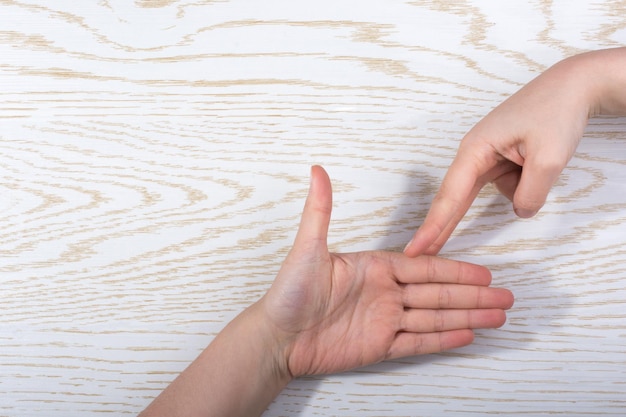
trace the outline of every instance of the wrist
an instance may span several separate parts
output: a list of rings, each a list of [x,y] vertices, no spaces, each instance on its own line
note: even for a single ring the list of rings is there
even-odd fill
[[[259,365],[258,374],[262,381],[265,385],[275,387],[282,390],[293,378],[289,370],[287,356],[288,346],[288,342],[282,334],[275,329],[265,313],[264,298],[262,298],[243,312],[238,319],[242,320],[243,331],[250,336],[247,342],[251,344],[251,348],[255,350],[254,355],[259,359]]]
[[[212,392],[215,397],[211,400],[218,404],[222,403],[221,397],[227,398],[227,408],[213,405],[206,408],[209,410],[221,410],[210,414],[218,416],[246,416],[261,415],[274,398],[279,394],[292,379],[284,364],[280,340],[276,338],[264,312],[261,300],[246,309],[227,325],[201,355],[199,361],[202,371],[215,387]],[[237,399],[232,398],[232,392],[237,392]]]
[[[566,100],[562,104],[567,107],[569,112],[575,112],[577,116],[589,118],[596,116],[602,113],[601,106],[601,100],[603,88],[603,83],[596,75],[597,71],[592,53],[582,53],[565,59],[557,63],[545,73],[550,74],[547,80],[546,90],[549,90],[555,86],[563,93]]]
[[[626,65],[626,48],[614,48],[584,53],[565,60],[571,62],[572,71],[579,75],[578,83],[586,95],[586,99],[589,105],[589,117],[601,115],[614,116],[626,115],[626,77],[623,72]]]
[[[208,415],[219,417],[250,416],[261,415],[272,401],[292,379],[281,362],[280,345],[273,336],[270,325],[263,315],[261,306],[257,303],[242,312],[223,329],[191,365],[180,374],[153,402],[141,415],[150,416],[183,415],[195,416]]]

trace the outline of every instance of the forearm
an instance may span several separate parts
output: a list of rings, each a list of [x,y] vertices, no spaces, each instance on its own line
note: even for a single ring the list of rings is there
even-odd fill
[[[167,416],[212,417],[250,416],[261,415],[272,401],[289,382],[290,376],[284,371],[286,367],[278,363],[279,347],[273,342],[264,322],[258,319],[261,306],[258,302],[242,313],[227,326],[186,370],[181,373],[154,401],[139,417]]]

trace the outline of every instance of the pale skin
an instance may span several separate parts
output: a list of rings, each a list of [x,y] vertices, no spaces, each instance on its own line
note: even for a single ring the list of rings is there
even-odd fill
[[[438,352],[465,346],[473,341],[473,329],[499,327],[505,323],[505,310],[513,305],[513,296],[508,290],[489,287],[492,275],[485,267],[431,256],[407,257],[400,253],[377,251],[340,254],[328,252],[327,236],[332,208],[332,191],[329,177],[320,166],[311,169],[311,184],[294,244],[271,287],[263,297],[230,322],[190,366],[185,370],[142,412],[140,416],[260,416],[270,403],[291,380],[300,376],[336,373],[394,358]]]
[[[483,186],[492,182],[502,194],[512,201],[514,210],[519,217],[526,218],[534,216],[544,204],[550,190],[573,155],[580,141],[589,118],[598,115],[626,115],[626,48],[615,48],[581,54],[561,61],[536,78],[493,110],[470,130],[462,140],[457,153],[434,199],[426,218],[403,252],[409,256],[438,253],[467,211]]]

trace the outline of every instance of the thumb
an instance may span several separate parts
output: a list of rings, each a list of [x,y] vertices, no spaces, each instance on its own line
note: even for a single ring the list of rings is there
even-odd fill
[[[534,153],[527,158],[522,168],[521,177],[513,198],[514,211],[519,217],[526,218],[534,216],[544,204],[550,190],[555,183],[568,160],[563,161],[559,159],[559,155],[556,151],[554,152]]]
[[[507,172],[496,178],[492,181],[495,186],[500,193],[512,202],[514,201],[514,196],[520,181],[522,169],[516,165],[511,169],[513,170]]]
[[[327,238],[332,209],[332,189],[330,179],[325,170],[320,166],[312,166],[311,171],[310,186],[293,249],[306,251],[310,250],[319,249],[327,250]]]

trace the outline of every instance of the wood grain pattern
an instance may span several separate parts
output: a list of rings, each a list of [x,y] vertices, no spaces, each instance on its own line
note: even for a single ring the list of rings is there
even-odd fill
[[[488,111],[551,64],[573,53],[626,44],[626,5],[621,1],[364,1],[330,2],[163,0],[81,2],[29,0],[0,0],[0,416],[135,415],[194,357],[229,320],[268,288],[293,237],[308,184],[309,165],[324,164],[334,182],[335,208],[330,239],[334,250],[401,249],[421,221],[463,134]],[[626,196],[626,121],[622,119],[593,119],[579,151],[560,179],[541,214],[532,220],[515,219],[507,202],[487,187],[446,247],[443,255],[490,266],[496,285],[512,289],[518,299],[505,328],[480,332],[472,346],[452,352],[385,363],[340,375],[294,381],[272,405],[267,416],[566,415],[624,415],[626,411]]]

